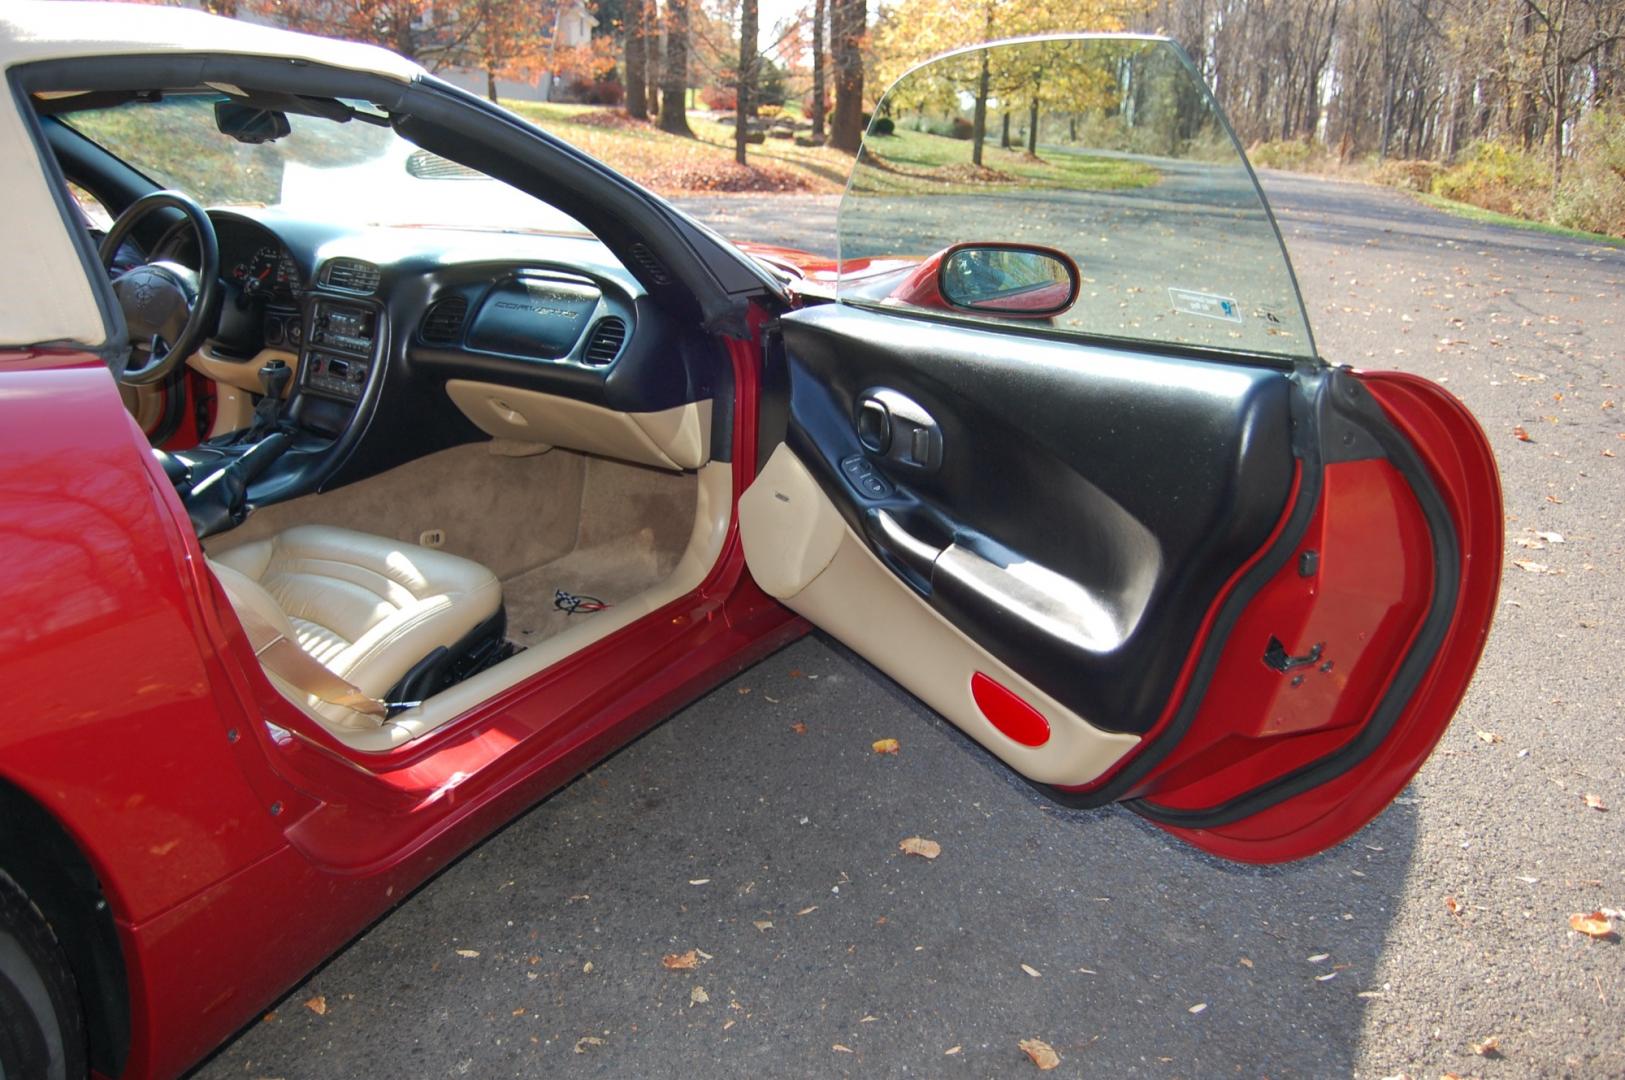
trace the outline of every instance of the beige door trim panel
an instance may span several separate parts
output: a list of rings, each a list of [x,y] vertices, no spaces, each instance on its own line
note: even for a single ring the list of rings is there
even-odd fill
[[[820,627],[833,634],[1027,778],[1049,784],[1080,785],[1098,778],[1139,744],[1140,736],[1103,731],[1076,715],[972,641],[879,562],[792,452],[781,444],[739,502],[739,527],[749,571],[763,589]],[[977,671],[998,682],[1043,714],[1050,727],[1050,739],[1040,747],[1026,747],[998,731],[976,705],[969,684]]]
[[[622,412],[556,395],[490,383],[454,379],[447,382],[446,392],[457,406],[477,427],[494,437],[559,447],[671,470],[696,470],[708,462],[713,401],[709,399],[655,412]]]

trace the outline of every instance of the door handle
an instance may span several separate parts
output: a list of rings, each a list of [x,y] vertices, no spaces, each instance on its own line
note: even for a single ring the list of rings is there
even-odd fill
[[[876,386],[859,395],[854,411],[854,422],[860,442],[866,451],[893,464],[924,472],[935,471],[942,463],[944,451],[943,436],[939,425],[925,409],[912,399],[897,391]]]
[[[916,576],[922,584],[928,586],[934,565],[945,549],[935,547],[913,535],[885,509],[872,509],[865,516],[865,531],[874,546],[898,565]]]

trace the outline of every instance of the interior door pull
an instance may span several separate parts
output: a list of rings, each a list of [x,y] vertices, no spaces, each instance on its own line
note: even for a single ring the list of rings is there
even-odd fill
[[[935,471],[942,463],[944,448],[942,432],[934,418],[918,403],[898,391],[882,387],[874,387],[864,392],[856,402],[853,419],[859,440],[866,450],[889,463],[920,471]]]
[[[918,577],[924,583],[929,583],[934,564],[943,551],[917,538],[906,529],[885,509],[873,509],[865,517],[866,531],[872,543],[886,554]]]

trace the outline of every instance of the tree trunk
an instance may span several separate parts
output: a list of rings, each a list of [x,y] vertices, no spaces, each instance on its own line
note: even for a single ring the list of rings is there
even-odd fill
[[[1006,150],[1011,149],[1010,136],[1010,115],[1008,110],[1002,112],[1001,117],[1001,131],[1000,148]]]
[[[970,165],[981,166],[981,143],[988,138],[988,81],[991,77],[988,71],[988,50],[981,51],[981,69],[977,74],[977,105],[970,115]],[[993,16],[989,15],[987,21],[993,21]]]
[[[645,59],[647,94],[647,107],[650,114],[658,119],[660,111],[660,90],[663,66],[663,35],[661,14],[658,0],[647,0],[645,11]]]
[[[1039,102],[1036,92],[1030,100],[1026,146],[1027,152],[1031,155],[1036,156],[1039,119]]]
[[[827,108],[826,87],[825,29],[827,18],[827,6],[825,0],[815,0],[813,23],[812,50],[812,135],[821,140],[825,135],[826,112]]]
[[[626,100],[625,105],[628,115],[635,119],[646,120],[648,116],[645,51],[646,43],[646,22],[643,0],[625,0],[623,12],[625,41]]]
[[[835,71],[835,107],[831,125],[831,145],[855,154],[860,147],[863,135],[863,75],[861,42],[866,26],[867,0],[831,0],[833,58]]]
[[[694,137],[686,118],[686,105],[689,20],[688,0],[667,0],[666,52],[663,74],[659,127],[666,132],[687,137]]]
[[[740,47],[736,86],[735,157],[740,165],[747,165],[747,139],[750,119],[755,112],[751,104],[755,91],[758,44],[758,0],[742,0],[741,12]]]
[[[497,86],[495,72],[491,67],[487,67],[486,71],[487,91],[487,97],[490,102],[494,104],[498,102]]]

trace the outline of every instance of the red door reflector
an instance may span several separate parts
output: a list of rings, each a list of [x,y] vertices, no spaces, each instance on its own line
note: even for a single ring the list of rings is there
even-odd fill
[[[999,731],[1020,744],[1036,748],[1046,743],[1050,736],[1049,723],[1041,713],[1004,686],[979,672],[974,672],[971,681],[971,691],[976,704],[987,718]]]

